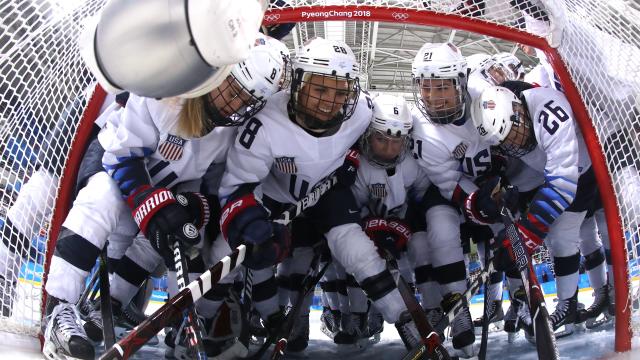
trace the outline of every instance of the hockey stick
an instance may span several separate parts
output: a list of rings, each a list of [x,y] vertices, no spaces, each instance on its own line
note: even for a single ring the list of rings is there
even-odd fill
[[[484,269],[473,279],[471,283],[467,289],[458,300],[454,303],[452,307],[444,312],[443,316],[435,326],[437,329],[446,319],[448,323],[452,323],[455,317],[459,312],[462,306],[463,302],[462,298],[466,299],[467,303],[469,302],[471,298],[477,294],[479,290],[483,285],[489,281],[490,273],[494,272],[493,258],[491,258],[488,263],[488,266]]]
[[[186,308],[193,304],[216,285],[218,281],[240,265],[244,261],[246,250],[246,245],[240,245],[229,255],[224,257],[217,263],[211,267],[172,298],[166,302],[163,306],[151,315],[136,328],[123,338],[101,356],[101,360],[116,359],[127,359],[139,349],[150,339],[163,329],[166,324],[172,323],[178,320]],[[319,184],[308,194],[283,212],[275,221],[286,225],[290,223],[292,219],[298,216],[305,210],[315,205],[321,197],[337,183],[337,179],[334,175]]]
[[[108,240],[104,246],[99,258],[99,269],[98,269],[100,281],[100,297],[101,313],[103,325],[103,334],[105,350],[111,348],[115,343],[115,335],[112,304],[111,301],[109,277],[107,261],[107,254]]]
[[[540,359],[558,359],[559,355],[555,337],[552,325],[541,289],[536,276],[533,270],[529,257],[519,233],[515,226],[513,215],[506,206],[502,203],[500,213],[505,226],[507,238],[509,239],[511,246],[510,254],[515,261],[517,267],[520,273],[527,296],[535,335],[537,352]]]
[[[320,257],[319,253],[312,262],[312,271],[306,275],[302,282],[300,292],[296,301],[288,313],[281,330],[276,333],[279,338],[276,342],[270,359],[273,360],[281,359],[284,355],[288,341],[296,321],[306,298],[320,280],[326,271],[331,261],[329,261],[313,276],[313,269],[318,267],[317,261]],[[259,359],[260,357],[256,352],[255,359]],[[265,341],[265,345],[271,342]]]
[[[77,303],[80,307],[81,304],[89,299],[89,295],[94,292],[94,290],[93,292],[95,286],[98,282],[99,276],[99,270],[96,270],[92,275],[89,282],[86,287]]]
[[[195,351],[195,357],[199,360],[206,360],[207,356],[203,346],[202,334],[198,316],[194,305],[190,305],[184,312],[183,319],[186,323],[185,331],[189,340],[188,343],[191,349]],[[189,281],[188,276],[188,266],[182,250],[182,244],[176,239],[173,246],[177,283],[179,292],[184,289]],[[180,336],[178,332],[176,338],[178,343]]]
[[[425,354],[428,359],[437,360],[451,360],[452,358],[446,349],[442,344],[442,340],[438,334],[430,324],[422,306],[418,302],[413,292],[404,279],[398,271],[396,278],[396,282],[398,290],[410,314],[421,337],[422,344],[416,348],[419,354],[418,358]],[[384,250],[384,257],[389,267],[398,270],[397,263],[392,254],[388,250]],[[403,359],[416,359],[415,353],[416,349],[412,349]]]
[[[486,358],[488,337],[488,329],[490,321],[488,315],[488,309],[490,301],[489,296],[489,281],[485,281],[483,289],[484,289],[483,310],[483,319],[481,340],[480,349],[478,355],[478,360],[485,360]],[[487,267],[489,263],[489,245],[487,240],[485,247],[485,254],[484,259],[485,267]]]

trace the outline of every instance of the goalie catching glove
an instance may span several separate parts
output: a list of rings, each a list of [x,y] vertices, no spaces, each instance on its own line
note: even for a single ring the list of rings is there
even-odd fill
[[[378,253],[384,258],[384,250],[388,251],[394,258],[399,259],[402,251],[406,249],[407,244],[412,235],[410,228],[405,223],[400,220],[396,219],[370,218],[364,221],[363,228],[368,237],[373,241],[378,249]]]
[[[208,222],[210,213],[208,201],[199,193],[187,193],[175,195],[168,189],[144,185],[139,188],[128,197],[127,201],[132,211],[133,218],[156,251],[163,257],[167,266],[172,268],[174,263],[173,256],[173,247],[175,240],[180,241],[185,247],[192,247],[200,242],[199,230]]]
[[[244,243],[247,247],[244,263],[249,269],[258,270],[271,266],[281,261],[287,256],[290,245],[290,235],[287,227],[281,224],[273,222],[268,219],[269,213],[256,199],[253,193],[246,194],[229,200],[222,209],[220,220],[220,227],[224,237],[232,248]]]

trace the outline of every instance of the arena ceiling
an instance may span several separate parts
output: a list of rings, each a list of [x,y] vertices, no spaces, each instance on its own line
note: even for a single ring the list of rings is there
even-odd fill
[[[514,52],[527,69],[536,65],[537,59],[528,56],[518,49],[515,43],[465,31],[418,25],[395,23],[352,21],[326,21],[322,22],[312,22],[298,23],[291,33],[283,39],[292,52],[308,40],[318,36],[345,41],[353,50],[360,64],[362,74],[361,81],[363,87],[373,92],[386,92],[403,93],[407,100],[412,100],[411,89],[411,63],[417,51],[424,43],[450,41],[459,46],[465,56],[480,53]]]

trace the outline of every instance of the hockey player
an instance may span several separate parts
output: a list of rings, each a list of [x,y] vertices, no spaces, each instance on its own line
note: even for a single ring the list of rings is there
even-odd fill
[[[491,160],[489,146],[483,143],[469,118],[467,107],[470,101],[467,89],[468,72],[466,62],[459,49],[450,43],[432,44],[427,42],[418,52],[412,64],[414,95],[418,111],[414,112],[413,152],[416,159],[434,184],[427,192],[423,205],[426,211],[427,237],[413,237],[408,250],[415,256],[415,272],[418,288],[425,297],[421,279],[428,280],[434,277],[444,295],[443,306],[446,310],[460,299],[466,288],[466,271],[460,237],[460,209],[463,209],[467,219],[484,224],[488,222],[478,210],[487,199],[489,189],[478,189],[473,180],[491,169]],[[452,324],[453,347],[463,352],[465,356],[473,356],[473,345],[475,339],[468,304],[462,299],[464,305]]]
[[[578,283],[580,228],[587,210],[593,203],[597,189],[591,163],[582,137],[574,121],[570,106],[562,93],[551,89],[536,88],[520,91],[518,96],[505,87],[493,87],[486,90],[472,105],[472,114],[476,128],[481,137],[505,156],[518,158],[530,167],[544,174],[544,183],[535,193],[528,209],[516,224],[523,238],[524,244],[532,253],[547,237],[554,259],[559,301],[555,310],[550,316],[555,330],[564,325],[567,331],[571,331],[577,308],[577,287]],[[515,89],[514,84],[505,84]]]
[[[141,96],[159,98],[176,96],[197,97],[208,93],[223,82],[236,63],[247,58],[255,40],[267,3],[263,0],[245,0],[187,3],[181,0],[145,2],[145,17],[139,17],[139,7],[130,1],[114,0],[105,6],[97,20],[87,24],[79,40],[82,57],[93,74],[108,92],[118,93],[123,89]],[[158,34],[171,34],[170,40]],[[177,8],[185,10],[175,12]]]
[[[174,262],[168,238],[175,237],[189,247],[199,243],[198,229],[206,224],[208,215],[206,198],[196,193],[189,193],[176,198],[168,189],[177,183],[201,178],[211,163],[223,163],[235,133],[235,126],[240,125],[264,106],[267,97],[276,91],[283,60],[279,53],[266,48],[251,51],[264,61],[256,62],[249,61],[238,64],[221,85],[202,97],[187,100],[175,99],[155,100],[132,95],[124,109],[108,114],[106,127],[99,134],[100,145],[105,150],[101,161],[108,172],[99,172],[89,178],[86,186],[80,192],[63,226],[52,261],[46,289],[49,294],[46,311],[48,319],[43,352],[50,358],[69,356],[83,358],[93,358],[93,348],[78,323],[78,316],[72,304],[76,302],[84,286],[84,279],[93,265],[108,236],[116,229],[128,231],[129,242],[139,229],[151,240],[151,246],[170,266]]]
[[[470,72],[469,77],[468,86],[469,96],[473,99],[480,95],[484,89],[490,86],[499,85],[505,81],[510,80],[515,80],[512,71],[496,60],[495,57],[489,57],[480,62],[476,69]]]
[[[316,38],[307,43],[298,53],[293,63],[294,73],[290,92],[281,92],[273,96],[263,111],[240,129],[237,139],[229,154],[220,192],[221,198],[226,201],[222,211],[221,230],[232,247],[242,242],[262,250],[258,255],[249,249],[250,264],[254,269],[253,300],[257,309],[266,321],[267,328],[275,332],[283,318],[278,308],[271,265],[280,259],[285,243],[280,238],[285,229],[270,220],[269,213],[276,217],[279,209],[300,199],[322,180],[335,172],[341,185],[329,191],[307,214],[327,240],[332,254],[355,277],[369,297],[378,307],[388,322],[395,323],[408,347],[417,346],[419,338],[390,273],[371,242],[359,225],[359,211],[349,187],[355,179],[357,168],[357,154],[349,150],[368,126],[371,116],[372,102],[365,94],[361,97],[355,55],[344,42]],[[293,242],[298,240],[293,233]]]
[[[514,54],[507,52],[501,52],[492,56],[492,59],[503,67],[508,71],[508,80],[517,80],[521,81],[524,79],[525,73],[524,67],[522,63]],[[496,83],[498,86],[501,82]]]
[[[370,125],[358,142],[362,155],[356,181],[352,188],[357,204],[362,210],[364,231],[376,245],[381,255],[385,256],[387,251],[398,265],[406,260],[406,247],[411,237],[411,230],[404,220],[409,201],[416,202],[421,199],[430,184],[429,179],[413,158],[409,152],[410,137],[413,121],[409,108],[403,98],[389,95],[380,95],[373,100],[374,110]],[[336,334],[333,341],[339,344],[352,344],[363,338],[363,340],[382,332],[382,323],[370,322],[367,315],[367,298],[356,285],[348,288],[349,294],[350,318],[346,328]],[[412,271],[401,274],[409,284],[413,282]],[[379,309],[372,305],[369,316],[373,321]],[[368,323],[374,327],[368,329]]]

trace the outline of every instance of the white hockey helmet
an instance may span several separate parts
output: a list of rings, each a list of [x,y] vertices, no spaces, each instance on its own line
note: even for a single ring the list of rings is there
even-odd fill
[[[202,1],[170,0],[140,0],[136,1],[120,0],[111,0],[104,7],[99,17],[88,20],[79,39],[81,54],[87,66],[106,90],[113,93],[125,90],[141,96],[159,98],[176,96],[187,97],[197,97],[207,93],[220,84],[231,71],[232,65],[246,58],[255,40],[255,34],[259,28],[266,6],[266,0]],[[146,15],[140,18],[140,12]]]
[[[421,47],[412,63],[413,89],[415,103],[425,117],[433,123],[442,124],[448,124],[463,118],[465,114],[468,71],[467,62],[457,47],[450,43],[427,43]],[[446,94],[448,85],[445,80],[450,80],[456,94]]]
[[[226,81],[206,95],[205,108],[209,117],[216,126],[235,126],[240,125],[263,108],[268,98],[280,89],[280,81],[283,76],[284,62],[279,49],[266,42],[262,43],[258,42],[256,46],[252,48],[248,58],[233,66],[232,70]],[[234,112],[229,114],[230,110]]]
[[[384,168],[392,168],[401,162],[408,152],[409,140],[409,135],[413,126],[413,121],[409,107],[403,97],[383,94],[373,99],[374,110],[370,124],[367,130],[360,138],[360,147],[364,155],[373,165]]]
[[[520,80],[525,74],[524,67],[522,63],[515,55],[508,52],[501,52],[493,55],[493,59],[498,63],[503,65],[506,69],[510,70],[511,76],[509,80]]]
[[[358,67],[354,53],[348,45],[342,41],[315,38],[307,43],[297,53],[292,63],[293,73],[291,84],[290,108],[302,126],[312,131],[320,132],[332,128],[349,119],[355,110],[360,92]],[[325,90],[322,95],[312,88],[322,86]]]
[[[522,102],[513,92],[506,88],[497,86],[492,86],[484,90],[481,95],[474,99],[471,106],[471,117],[480,137],[488,144],[496,147],[499,152],[506,156],[519,157],[531,151],[536,145],[531,122],[527,110]]]
[[[283,61],[283,68],[282,75],[279,86],[280,86],[280,90],[288,89],[291,83],[291,54],[288,48],[285,43],[272,37],[265,36],[266,43],[271,46],[277,49],[280,53],[282,57]]]
[[[467,65],[469,69],[470,72],[473,72],[477,70],[482,63],[486,60],[491,58],[491,55],[484,53],[478,53],[467,56],[466,57]]]
[[[484,80],[493,85],[499,85],[506,81],[510,80],[514,80],[513,76],[513,72],[508,68],[502,64],[496,61],[493,57],[489,57],[480,63],[476,71]]]

